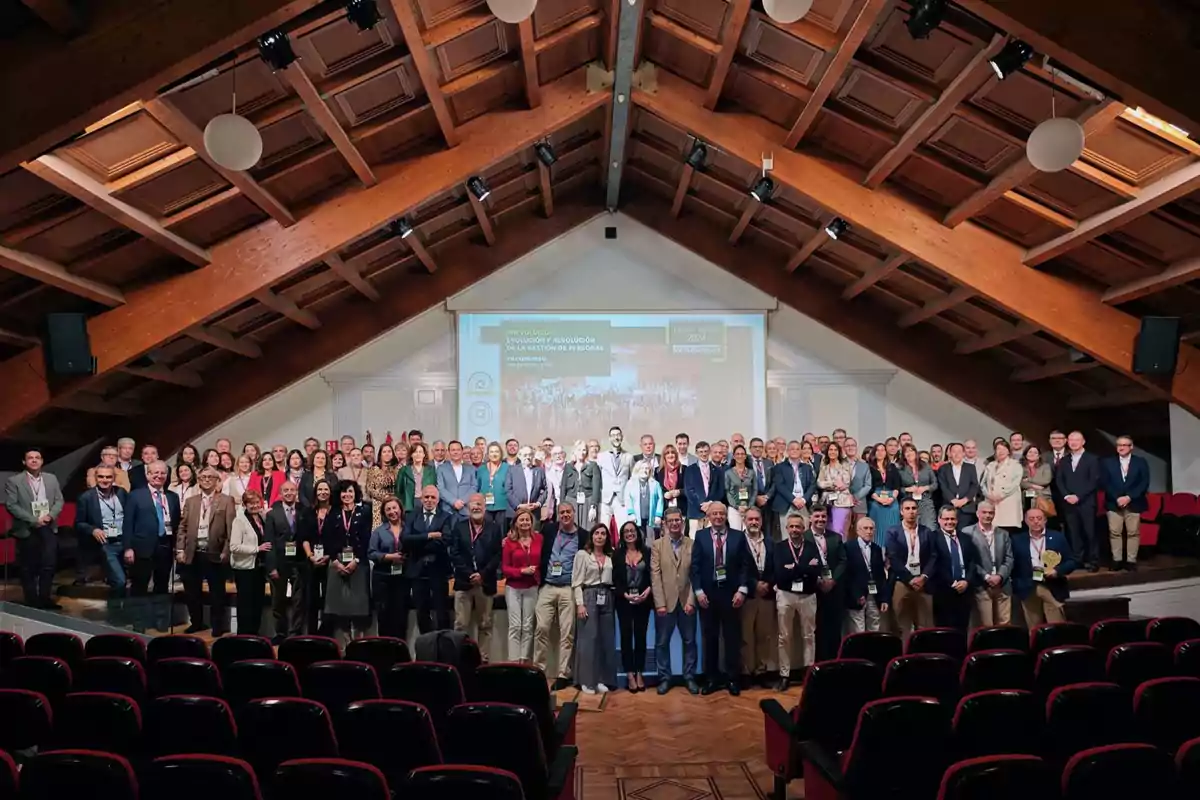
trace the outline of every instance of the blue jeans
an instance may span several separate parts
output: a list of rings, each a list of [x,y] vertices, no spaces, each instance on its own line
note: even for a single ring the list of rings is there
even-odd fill
[[[126,587],[126,576],[123,559],[123,552],[119,540],[105,543],[102,547],[104,562],[104,568],[105,580],[111,591],[111,596],[124,596]]]
[[[698,651],[696,637],[698,608],[690,615],[684,614],[683,605],[677,604],[675,609],[662,616],[654,615],[656,642],[655,646],[656,662],[660,679],[668,680],[672,677],[671,656],[671,641],[674,630],[678,627],[683,647],[683,674],[686,679],[694,679],[698,663]]]

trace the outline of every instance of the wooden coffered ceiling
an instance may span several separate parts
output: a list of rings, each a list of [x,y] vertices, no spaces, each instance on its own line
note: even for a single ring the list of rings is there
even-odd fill
[[[1125,106],[1130,78],[1065,56],[1049,30],[1039,46],[1072,72],[1070,80],[1038,57],[1002,82],[987,65],[1011,31],[988,2],[957,5],[927,40],[913,41],[904,24],[910,7],[896,0],[817,0],[808,18],[789,25],[775,23],[749,0],[541,0],[531,21],[511,26],[491,16],[482,0],[377,0],[383,23],[363,33],[346,19],[343,2],[218,2],[228,18],[198,14],[186,0],[165,0],[139,23],[126,0],[80,4],[0,0],[11,46],[28,57],[14,67],[0,56],[0,92],[30,63],[99,65],[103,45],[150,24],[188,24],[174,51],[156,39],[95,86],[76,77],[57,104],[23,98],[44,127],[0,136],[0,222],[0,433],[10,441],[68,447],[129,431],[169,449],[605,209],[602,184],[621,174],[620,207],[716,263],[998,419],[1040,435],[1054,425],[1128,432],[1164,453],[1168,399],[1200,413],[1200,373],[1186,369],[1198,352],[1185,342],[1174,381],[1151,381],[1130,369],[1140,316],[1182,316],[1188,341],[1200,336],[1200,147],[1179,130]],[[51,311],[86,312],[98,373],[66,385],[47,382],[38,326]],[[201,129],[228,108],[235,80],[239,108],[264,136],[264,158],[246,174],[221,169],[204,152]],[[1052,86],[1057,114],[1079,118],[1088,134],[1085,155],[1061,174],[1039,174],[1023,155],[1029,131],[1050,115]],[[630,98],[596,86],[618,63],[620,14],[637,14],[637,55],[658,73],[641,73]],[[259,58],[253,37],[280,26],[300,59],[277,73]],[[776,191],[765,203],[750,198],[762,154],[773,155]],[[479,203],[464,186],[476,174],[487,179],[493,194]],[[709,148],[702,169],[684,163],[697,138]],[[628,130],[612,128],[613,110],[632,100]],[[532,147],[549,140],[559,159],[547,168]],[[822,230],[836,216],[852,225],[836,242]],[[390,224],[404,217],[416,230],[405,239]],[[610,152],[624,152],[621,170],[610,172]],[[58,50],[36,47],[55,36]]]

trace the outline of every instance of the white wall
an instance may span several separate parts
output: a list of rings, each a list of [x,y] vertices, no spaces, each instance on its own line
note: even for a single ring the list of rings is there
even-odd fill
[[[843,426],[865,443],[908,430],[921,445],[971,437],[985,443],[1008,432],[1004,426],[777,301],[623,215],[602,215],[512,264],[436,307],[200,436],[196,443],[203,449],[224,434],[238,446],[244,441],[297,446],[310,434],[324,441],[347,432],[360,438],[367,428],[382,442],[386,430],[421,428],[429,438],[474,437],[472,431],[455,431],[457,394],[455,360],[454,311],[624,311],[631,312],[700,311],[762,312],[768,314],[768,431],[744,432],[795,437],[806,431],[825,432]],[[694,438],[722,438],[732,431],[690,431]],[[617,224],[620,238],[606,241],[603,228]]]
[[[1200,419],[1173,403],[1169,410],[1169,416],[1171,447],[1171,464],[1172,492],[1188,492],[1200,494]]]

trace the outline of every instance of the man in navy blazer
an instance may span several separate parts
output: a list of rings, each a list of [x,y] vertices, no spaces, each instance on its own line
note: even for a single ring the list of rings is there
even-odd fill
[[[724,472],[709,460],[710,445],[705,441],[700,441],[696,447],[697,462],[685,468],[683,480],[689,526],[689,533],[694,539],[698,530],[705,522],[708,508],[725,496]]]
[[[978,564],[980,557],[970,537],[960,537],[958,533],[957,512],[953,506],[945,505],[938,512],[939,532],[932,536],[933,549],[936,554],[929,581],[933,599],[933,609],[935,624],[942,627],[954,628],[967,633],[974,604],[974,594],[980,583]]]
[[[692,551],[691,580],[700,611],[704,648],[703,669],[707,682],[702,693],[707,695],[726,687],[731,695],[739,695],[740,651],[742,641],[740,609],[750,593],[755,573],[747,539],[742,530],[728,528],[726,507],[719,500],[709,504],[706,520],[708,524],[696,532]],[[721,636],[725,642],[724,674],[718,667]]]
[[[470,464],[463,462],[463,447],[459,441],[451,441],[448,448],[449,459],[436,468],[437,484],[442,510],[456,521],[466,520],[468,514],[467,503],[471,495],[479,491],[479,482],[476,468]]]
[[[1012,584],[1014,594],[1022,603],[1027,627],[1032,628],[1037,624],[1066,621],[1062,606],[1069,597],[1067,576],[1078,567],[1067,537],[1057,531],[1047,530],[1045,513],[1036,507],[1025,513],[1026,530],[1012,536],[1013,559]],[[1056,567],[1047,566],[1045,553],[1055,552],[1060,560]]]
[[[891,601],[891,586],[886,576],[883,550],[875,540],[875,523],[869,516],[861,516],[855,522],[856,541],[846,543],[845,598],[851,632],[872,632],[880,630],[882,615],[888,612]]]
[[[543,469],[533,463],[533,448],[524,445],[518,452],[518,462],[506,469],[505,488],[508,504],[507,516],[511,521],[520,510],[530,510],[533,514],[535,528],[540,527],[541,509],[546,501],[547,493],[546,477]]]
[[[124,510],[128,503],[128,492],[115,485],[116,467],[101,464],[95,468],[94,474],[97,485],[78,496],[75,525],[78,540],[100,550],[103,554],[105,578],[110,590],[110,597],[119,598],[125,595],[126,581],[121,544]]]
[[[449,540],[455,518],[439,506],[438,488],[431,486],[423,486],[420,499],[421,506],[408,516],[401,535],[401,541],[405,557],[404,577],[411,581],[413,599],[417,614],[418,629],[421,633],[449,628],[448,601],[449,580],[452,573]]]
[[[135,597],[146,596],[151,577],[154,584],[154,594],[168,594],[170,587],[172,566],[175,562],[174,553],[175,532],[180,520],[179,496],[165,488],[168,471],[165,462],[156,461],[146,466],[147,485],[130,492],[123,516],[121,546],[130,581],[130,594]]]
[[[1135,570],[1139,543],[1140,514],[1148,509],[1147,494],[1150,477],[1148,462],[1142,457],[1133,453],[1133,439],[1123,434],[1116,439],[1117,456],[1108,458],[1102,462],[1101,469],[1113,565],[1114,569]]]
[[[890,563],[892,603],[901,634],[906,636],[916,628],[931,627],[933,623],[933,607],[931,589],[928,582],[936,566],[936,550],[933,545],[933,532],[918,523],[917,500],[908,496],[901,503],[901,525],[890,528],[885,534],[884,548]]]
[[[1101,476],[1099,458],[1084,450],[1085,440],[1083,434],[1076,430],[1067,435],[1067,452],[1060,462],[1055,472],[1055,483],[1064,501],[1066,531],[1071,543],[1072,551],[1083,561],[1084,567],[1095,573],[1099,568],[1099,545],[1095,534],[1096,508],[1096,491],[1101,488]]]
[[[807,523],[811,506],[815,504],[818,493],[816,475],[812,466],[801,460],[801,445],[799,441],[793,440],[787,444],[786,453],[787,457],[774,465],[771,470],[769,495],[771,507],[782,525],[789,513],[799,513]]]

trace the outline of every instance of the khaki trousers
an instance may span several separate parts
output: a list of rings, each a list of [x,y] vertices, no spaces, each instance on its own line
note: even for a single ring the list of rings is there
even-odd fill
[[[985,627],[996,625],[1008,625],[1011,621],[1012,599],[1011,594],[1001,593],[994,594],[985,589],[976,590],[974,598],[980,621],[980,626]]]
[[[490,660],[493,619],[493,597],[485,594],[481,586],[475,586],[466,591],[454,591],[454,630],[470,634],[472,626],[476,626],[477,630],[476,640],[479,646],[484,664]]]
[[[776,627],[776,607],[773,599],[757,597],[749,597],[740,608],[742,636],[741,649],[741,661],[743,674],[754,675],[773,670],[778,639]]]
[[[558,628],[557,677],[567,679],[571,677],[576,609],[571,586],[545,585],[539,590],[535,612],[536,626],[534,640],[534,665],[543,671],[547,669],[551,631],[556,621]]]
[[[878,632],[881,628],[881,614],[873,596],[868,596],[862,608],[847,610],[845,629],[847,634],[866,632]]]
[[[1136,563],[1140,539],[1139,533],[1140,519],[1140,513],[1126,509],[1115,511],[1108,511],[1107,516],[1112,556],[1114,563],[1125,561],[1131,563]],[[1126,555],[1122,551],[1122,533],[1127,533]]]
[[[811,666],[815,660],[815,638],[817,599],[815,594],[804,595],[780,590],[776,594],[776,606],[778,637],[778,650],[779,672],[781,677],[789,677],[791,672],[792,626],[794,618],[799,618],[801,629],[803,666]]]
[[[1027,627],[1031,629],[1038,624],[1064,622],[1065,618],[1063,610],[1063,604],[1056,600],[1045,585],[1040,584],[1035,586],[1035,591],[1021,601],[1024,612]]]
[[[894,585],[892,606],[900,636],[907,638],[914,629],[932,627],[934,623],[933,618],[933,607],[932,596],[921,592],[914,591],[904,583],[898,582]]]

